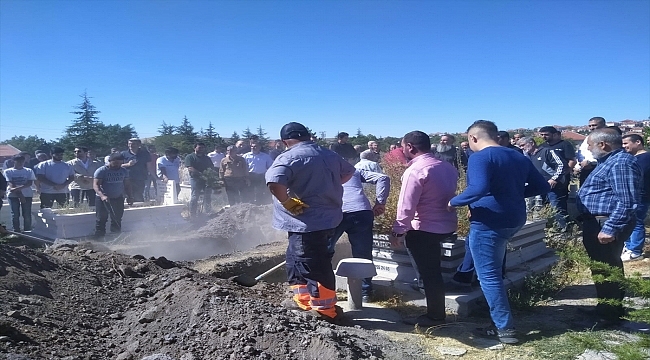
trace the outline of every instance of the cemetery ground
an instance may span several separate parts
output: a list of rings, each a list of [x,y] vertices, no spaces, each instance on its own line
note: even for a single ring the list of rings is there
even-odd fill
[[[240,286],[227,279],[242,272],[255,275],[283,260],[285,247],[280,238],[267,244],[245,244],[253,250],[239,250],[245,239],[280,236],[270,228],[270,208],[240,204],[196,223],[151,237],[134,234],[103,243],[81,241],[77,246],[64,244],[45,249],[38,244],[15,238],[0,240],[0,358],[21,359],[200,359],[573,359],[580,357],[594,359],[649,359],[650,341],[647,324],[629,322],[623,327],[607,330],[592,329],[577,308],[595,305],[595,292],[589,271],[584,265],[563,257],[551,272],[530,278],[521,290],[510,293],[521,344],[504,346],[497,342],[472,337],[472,330],[490,323],[486,308],[476,310],[469,317],[459,318],[449,313],[448,324],[428,329],[416,328],[400,323],[400,317],[420,313],[422,309],[403,302],[399,293],[389,288],[378,288],[377,301],[368,309],[379,321],[360,321],[352,315],[340,324],[330,324],[306,314],[282,309],[278,303],[289,296],[282,271],[250,288]],[[547,233],[547,241],[555,246],[580,251],[579,232],[569,236]],[[650,276],[650,258],[625,264],[627,276],[637,272],[647,280]],[[627,307],[648,307],[647,298],[630,296]],[[170,256],[162,257],[149,251],[164,244]],[[342,292],[339,298],[343,304],[347,294]]]

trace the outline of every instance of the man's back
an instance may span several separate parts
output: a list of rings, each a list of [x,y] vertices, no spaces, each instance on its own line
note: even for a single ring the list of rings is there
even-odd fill
[[[352,174],[355,169],[340,156],[311,142],[301,142],[280,154],[266,174],[266,183],[273,182],[288,186],[289,196],[299,198],[309,206],[301,215],[293,217],[278,201],[274,202],[274,227],[283,230],[297,232],[309,232],[334,228],[338,225],[342,218],[342,201],[343,191],[341,179],[344,175]]]
[[[474,225],[491,229],[506,228],[513,228],[523,225],[526,219],[525,197],[531,193],[547,192],[549,187],[547,183],[529,160],[514,150],[499,146],[490,146],[473,154],[469,159],[467,174],[467,189],[452,201],[452,206],[459,206],[470,204],[471,216],[471,221]],[[530,187],[528,192],[526,188],[527,182]]]

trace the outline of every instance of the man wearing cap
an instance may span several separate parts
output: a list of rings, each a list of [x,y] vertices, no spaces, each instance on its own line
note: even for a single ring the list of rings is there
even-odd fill
[[[96,161],[88,156],[89,148],[78,146],[74,149],[75,157],[76,158],[67,162],[73,167],[75,174],[75,179],[70,185],[70,190],[73,201],[73,206],[78,207],[84,195],[88,200],[88,206],[95,207],[95,195],[93,187],[93,177],[96,170],[103,165],[100,161]]]
[[[224,182],[229,203],[231,206],[242,202],[249,184],[248,173],[248,167],[245,160],[238,154],[238,150],[236,146],[230,145],[227,148],[225,157],[221,161],[219,172],[220,177]]]
[[[106,223],[110,215],[111,221],[110,229],[112,233],[119,233],[121,230],[121,222],[124,212],[124,194],[127,194],[127,202],[129,205],[133,204],[132,190],[129,179],[129,172],[122,165],[125,157],[120,153],[112,153],[109,157],[109,165],[105,165],[98,168],[94,174],[93,186],[97,196],[95,237],[100,238],[104,236],[106,232]]]
[[[355,168],[338,154],[319,146],[310,140],[310,134],[302,124],[292,122],[283,126],[280,132],[280,137],[288,149],[279,155],[266,173],[266,182],[270,191],[277,201],[274,201],[274,228],[288,232],[289,243],[286,256],[286,264],[288,281],[293,293],[293,301],[284,301],[283,305],[290,307],[298,307],[330,320],[337,316],[335,278],[331,264],[331,254],[328,250],[328,240],[343,218],[342,209],[343,184],[353,176]]]
[[[147,163],[151,162],[151,155],[147,150],[141,147],[141,140],[137,138],[128,139],[128,150],[122,152],[124,162],[121,166],[129,171],[129,180],[131,184],[133,192],[133,198],[135,202],[144,202],[144,191],[149,172]]]
[[[40,197],[41,203],[40,208],[51,208],[55,200],[60,208],[64,207],[68,201],[69,195],[68,185],[74,180],[74,169],[71,165],[63,161],[64,149],[60,147],[54,147],[52,150],[52,159],[46,161],[39,164],[35,170],[36,176],[39,183],[41,192]]]

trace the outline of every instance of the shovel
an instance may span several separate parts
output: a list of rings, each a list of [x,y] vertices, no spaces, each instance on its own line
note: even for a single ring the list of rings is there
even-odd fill
[[[283,261],[270,269],[254,278],[248,275],[244,274],[239,275],[232,278],[232,282],[233,281],[242,286],[251,287],[255,285],[263,278],[269,275],[278,269],[286,264],[286,261]]]
[[[40,242],[44,242],[48,244],[53,244],[54,242],[55,241],[45,239],[27,234],[23,233],[16,232],[5,229],[1,232],[3,232],[15,235],[32,240],[38,241]]]

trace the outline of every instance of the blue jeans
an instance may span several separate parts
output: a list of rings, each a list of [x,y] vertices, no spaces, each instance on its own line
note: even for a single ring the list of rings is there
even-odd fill
[[[343,219],[329,239],[328,248],[329,253],[333,255],[335,251],[335,247],[336,243],[343,233],[346,232],[350,241],[352,256],[356,258],[360,258],[372,260],[373,230],[374,213],[370,210],[360,211],[348,213],[343,213]],[[362,295],[369,295],[372,291],[372,285],[371,278],[365,278],[362,282]]]
[[[492,320],[497,328],[501,330],[514,328],[514,323],[505,287],[502,276],[503,260],[505,256],[508,241],[521,229],[523,225],[515,228],[508,228],[484,230],[479,230],[470,225],[470,231],[468,237],[469,244],[474,262],[475,268],[480,284],[483,293],[490,308],[490,313]]]
[[[636,210],[636,223],[633,231],[629,238],[625,242],[625,248],[630,251],[636,255],[642,255],[645,241],[645,230],[644,221],[648,212],[649,203],[639,203]]]
[[[559,228],[564,229],[566,228],[567,224],[568,213],[567,209],[568,191],[568,184],[558,182],[554,188],[547,194],[548,201],[551,205],[556,210],[555,219]]]
[[[24,225],[23,229],[26,231],[31,231],[32,227],[32,217],[31,210],[33,197],[24,197],[24,201],[21,205],[20,199],[17,197],[8,197],[9,202],[12,216],[13,231],[20,232],[20,217],[22,211],[22,214]]]
[[[203,211],[207,213],[211,212],[211,199],[212,189],[206,188],[206,182],[203,180],[194,178],[190,178],[191,191],[190,202],[190,215],[192,216],[196,215],[198,207],[198,199],[202,192],[203,195]]]
[[[453,280],[462,283],[471,284],[472,282],[475,270],[474,265],[474,261],[471,250],[469,246],[469,241],[465,241],[465,254],[462,263],[458,266],[457,271],[453,276]],[[504,254],[502,273],[502,277],[505,277],[506,269],[506,265],[507,251],[505,256]]]

